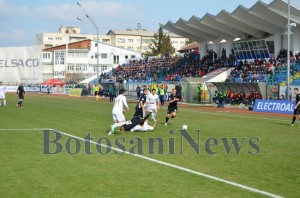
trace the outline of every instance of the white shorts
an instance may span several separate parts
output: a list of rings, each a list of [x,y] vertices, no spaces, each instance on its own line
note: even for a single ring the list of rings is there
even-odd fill
[[[157,111],[157,106],[156,105],[152,105],[150,106],[146,106],[146,111],[149,112]]]
[[[113,114],[113,119],[116,123],[125,122],[126,121],[125,118],[124,114]]]
[[[154,129],[155,128],[151,126],[150,127],[146,121],[143,126],[139,125],[135,126],[132,130],[131,128],[131,131],[141,131],[139,132],[153,131]]]
[[[0,93],[0,99],[5,99],[5,94],[4,93]]]

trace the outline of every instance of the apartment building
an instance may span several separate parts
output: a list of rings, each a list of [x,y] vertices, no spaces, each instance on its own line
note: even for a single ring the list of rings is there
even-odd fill
[[[112,45],[118,47],[137,52],[144,53],[149,51],[149,46],[154,38],[153,36],[155,32],[152,32],[145,29],[129,29],[125,30],[111,30],[105,35],[98,35],[100,42]],[[45,48],[54,47],[59,45],[63,45],[67,43],[71,43],[89,39],[90,40],[97,40],[97,35],[91,34],[85,34],[81,33],[80,27],[60,27],[58,33],[41,33],[36,35],[36,45],[41,45]],[[173,33],[167,33],[170,37],[172,45],[175,49],[177,51],[184,47],[187,39]]]

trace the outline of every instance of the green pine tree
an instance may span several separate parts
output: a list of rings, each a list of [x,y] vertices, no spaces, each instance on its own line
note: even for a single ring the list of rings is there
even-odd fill
[[[149,45],[150,51],[146,53],[146,56],[158,56],[165,53],[169,52],[172,54],[173,54],[175,50],[172,45],[171,42],[171,40],[168,34],[167,36],[167,33],[164,33],[162,28],[160,27],[157,33],[154,34],[154,39],[152,39],[152,43]]]

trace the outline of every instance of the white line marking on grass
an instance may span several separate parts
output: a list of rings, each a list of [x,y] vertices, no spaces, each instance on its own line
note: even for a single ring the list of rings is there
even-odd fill
[[[197,175],[201,176],[217,181],[221,182],[237,187],[254,192],[265,195],[271,197],[277,198],[281,198],[281,196],[270,193],[265,191],[259,190],[255,188],[250,187],[240,184],[223,179],[213,176],[199,172],[186,168],[169,163],[158,160],[144,156],[137,154],[131,153],[127,151],[124,151],[120,149],[109,146],[92,141],[73,135],[63,132],[53,129],[48,129],[48,130],[60,133],[70,137],[75,138],[81,140],[85,142],[89,142],[103,147],[108,148],[112,150],[127,154],[144,159],[150,161],[160,164],[170,167],[180,170],[184,171]]]
[[[264,191],[233,182],[213,176],[203,173],[186,168],[179,166],[166,162],[165,162],[151,158],[137,154],[131,153],[127,151],[123,151],[123,150],[102,144],[73,135],[54,129],[42,128],[34,128],[30,129],[0,129],[0,131],[40,131],[47,130],[56,132],[74,138],[97,145],[116,151],[140,158],[153,162],[160,164],[180,170],[204,177],[220,182],[224,183],[247,190],[253,192],[254,192],[271,197],[278,198],[282,198],[281,196],[277,195]]]
[[[0,129],[0,131],[39,131],[48,130],[45,128],[31,128],[27,129]]]
[[[181,108],[180,107],[180,111],[184,111],[191,112],[207,114],[216,115],[223,115],[236,117],[251,118],[256,119],[260,119],[274,121],[289,121],[291,120],[283,119],[268,118],[253,116],[241,115],[233,114],[236,112],[226,112],[222,111],[223,112],[225,113],[221,113],[221,111],[220,111],[215,112],[211,112],[199,110],[192,110]]]

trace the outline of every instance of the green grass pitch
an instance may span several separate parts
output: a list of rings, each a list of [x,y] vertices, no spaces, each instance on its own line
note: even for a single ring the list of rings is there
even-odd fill
[[[137,139],[142,139],[142,155],[158,160],[186,168],[284,197],[300,197],[300,128],[289,126],[291,119],[287,118],[281,118],[263,117],[259,115],[241,115],[225,112],[217,112],[193,110],[180,108],[177,116],[167,128],[163,124],[165,117],[166,107],[161,108],[158,114],[160,122],[154,132],[138,133],[123,133],[107,137],[109,126],[113,123],[111,114],[112,103],[91,100],[79,98],[67,98],[43,95],[25,95],[24,109],[18,109],[15,105],[18,99],[12,94],[7,94],[7,107],[0,107],[0,129],[19,129],[52,128],[82,138],[89,133],[95,142],[104,137],[111,142],[114,148],[116,138],[121,139],[127,151],[131,149],[137,151]],[[173,168],[126,154],[115,154],[114,150],[106,154],[100,154],[94,144],[90,145],[91,154],[85,153],[85,143],[80,140],[80,151],[73,155],[69,154],[66,149],[66,143],[70,137],[63,135],[59,141],[63,147],[62,151],[58,154],[44,154],[44,134],[42,130],[0,130],[0,197],[243,197],[268,197],[261,194]],[[201,129],[199,151],[198,154],[184,138],[180,146],[181,138],[179,130],[183,124],[189,125],[188,134],[197,142],[197,134],[196,129]],[[228,155],[221,138],[237,138],[238,143],[244,141],[239,154],[233,148]],[[154,154],[149,153],[149,138],[159,138],[164,141],[163,154],[158,154],[158,147],[155,143]],[[208,138],[215,138],[219,145],[209,147],[217,154],[211,155],[207,153],[206,146]],[[255,149],[249,145],[250,138],[259,138],[259,153],[251,156],[248,151],[255,153]],[[130,112],[125,113],[127,120],[134,114],[134,104],[130,104]],[[169,141],[174,141],[174,154],[169,154]],[[75,152],[75,140],[70,143],[72,152]],[[55,145],[51,144],[50,149],[52,153],[55,149]],[[174,135],[169,133],[170,129],[175,131]],[[54,138],[54,132],[49,138]]]

